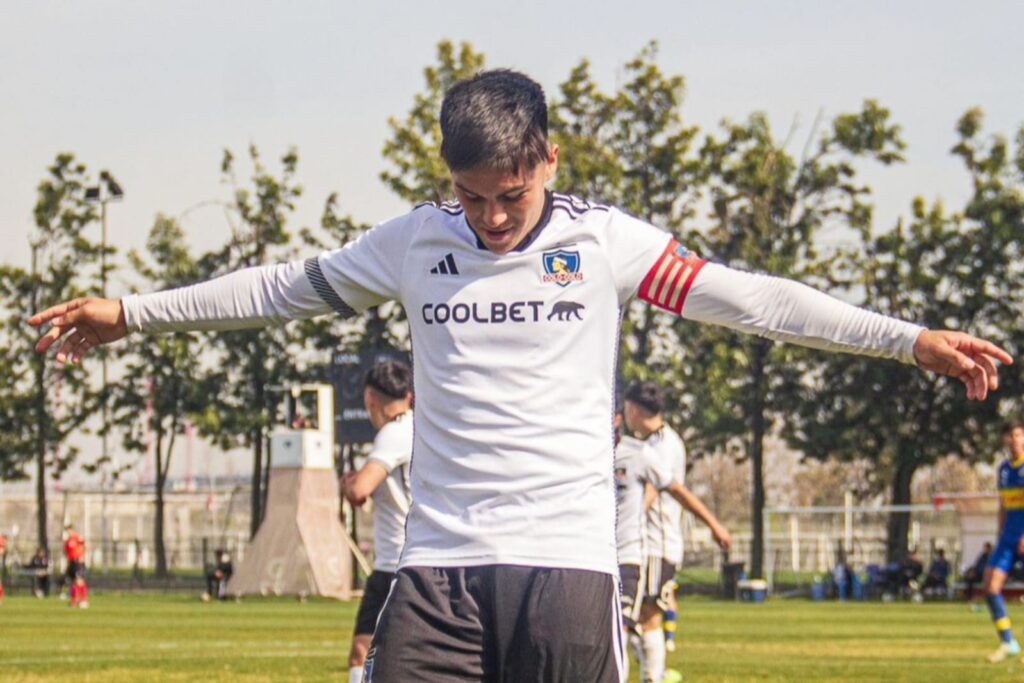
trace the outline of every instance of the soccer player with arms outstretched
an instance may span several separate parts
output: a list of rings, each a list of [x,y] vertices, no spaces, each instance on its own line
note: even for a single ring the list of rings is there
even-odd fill
[[[458,202],[424,206],[378,225],[350,244],[302,261],[243,270],[191,287],[115,300],[80,299],[57,305],[30,318],[31,325],[51,324],[37,345],[39,353],[56,346],[58,359],[76,361],[96,345],[121,339],[129,333],[250,328],[330,313],[347,317],[391,299],[405,306],[411,330],[417,405],[411,478],[412,500],[399,569],[374,634],[363,677],[367,683],[402,681],[619,681],[623,669],[616,555],[611,420],[620,312],[633,296],[690,319],[823,349],[890,358],[961,379],[971,399],[984,399],[997,385],[997,362],[1011,363],[1011,357],[995,345],[961,332],[931,330],[853,307],[795,282],[737,271],[699,258],[660,229],[621,211],[546,190],[558,167],[559,148],[547,139],[547,104],[541,86],[520,73],[496,69],[452,86],[441,109],[442,157],[449,168]]]
[[[1024,555],[1024,422],[1007,423],[1003,433],[1004,444],[1007,450],[1007,459],[1003,461],[998,470],[997,483],[1000,498],[999,517],[999,539],[996,548],[990,555],[984,577],[984,587],[987,603],[1001,643],[996,651],[988,658],[990,662],[997,663],[1021,653],[1021,648],[1013,633],[1002,592],[1007,577],[1016,559]]]

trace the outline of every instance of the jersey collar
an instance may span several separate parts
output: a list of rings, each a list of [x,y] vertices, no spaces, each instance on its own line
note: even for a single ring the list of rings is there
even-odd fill
[[[545,189],[545,205],[541,216],[538,222],[521,242],[512,250],[515,252],[523,252],[533,243],[550,221],[553,208],[553,195],[551,191]],[[470,228],[475,239],[478,249],[487,250],[487,248],[480,239],[477,233]],[[466,221],[468,227],[468,218]]]

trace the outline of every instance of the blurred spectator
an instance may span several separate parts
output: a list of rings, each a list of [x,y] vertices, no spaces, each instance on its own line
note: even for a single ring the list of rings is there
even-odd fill
[[[985,542],[983,549],[976,558],[972,566],[966,568],[963,574],[963,578],[965,585],[965,597],[968,602],[973,601],[975,588],[982,582],[985,570],[992,551],[992,542]]]
[[[901,565],[902,586],[916,588],[918,579],[923,572],[923,565],[918,556],[916,549],[913,549],[908,555]]]
[[[233,568],[230,556],[228,552],[219,548],[216,552],[217,562],[206,574],[207,586],[207,592],[204,598],[208,601],[212,596],[219,600],[226,600],[226,586],[233,573]]]
[[[944,549],[938,549],[936,555],[929,567],[927,575],[924,582],[923,588],[924,592],[934,594],[940,594],[945,597],[948,596],[948,581],[951,571],[949,563],[945,557]]]
[[[291,428],[295,430],[302,430],[313,429],[313,425],[312,420],[308,417],[297,414],[292,418]]]
[[[33,592],[37,598],[42,598],[49,595],[50,589],[50,562],[46,548],[40,547],[26,566],[32,575],[33,587]]]

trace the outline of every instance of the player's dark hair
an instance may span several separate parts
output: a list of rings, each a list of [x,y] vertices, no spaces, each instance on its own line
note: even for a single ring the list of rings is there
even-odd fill
[[[644,382],[637,382],[629,386],[624,395],[624,399],[638,405],[652,415],[657,415],[661,413],[664,407],[665,401],[664,391],[655,382],[649,381]]]
[[[1002,435],[1005,436],[1012,434],[1014,430],[1019,428],[1024,430],[1024,421],[1016,420],[1012,420],[1005,423],[1002,431]]]
[[[440,124],[442,135],[441,155],[450,170],[456,171],[485,168],[517,173],[524,168],[530,168],[547,159],[549,153],[547,107],[542,87],[526,75],[506,69],[482,71],[472,78],[458,82],[447,91],[441,107]]]
[[[365,376],[365,385],[386,397],[397,400],[406,398],[412,391],[413,385],[412,372],[406,364],[399,361],[384,361],[371,368]]]

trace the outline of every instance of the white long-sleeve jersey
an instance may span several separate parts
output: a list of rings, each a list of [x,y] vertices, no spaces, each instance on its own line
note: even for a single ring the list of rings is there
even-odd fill
[[[164,331],[253,327],[332,312],[347,317],[391,299],[404,305],[411,326],[417,403],[411,479],[412,499],[401,566],[460,566],[506,564],[616,571],[615,511],[611,420],[621,308],[634,296],[688,318],[827,350],[846,351],[913,362],[913,345],[922,328],[854,307],[793,281],[736,271],[701,259],[659,229],[615,209],[551,193],[542,220],[524,245],[509,254],[492,254],[478,242],[458,204],[426,205],[379,225],[351,243],[308,260],[241,271],[200,285],[160,293],[125,297],[123,304],[129,330]]]

